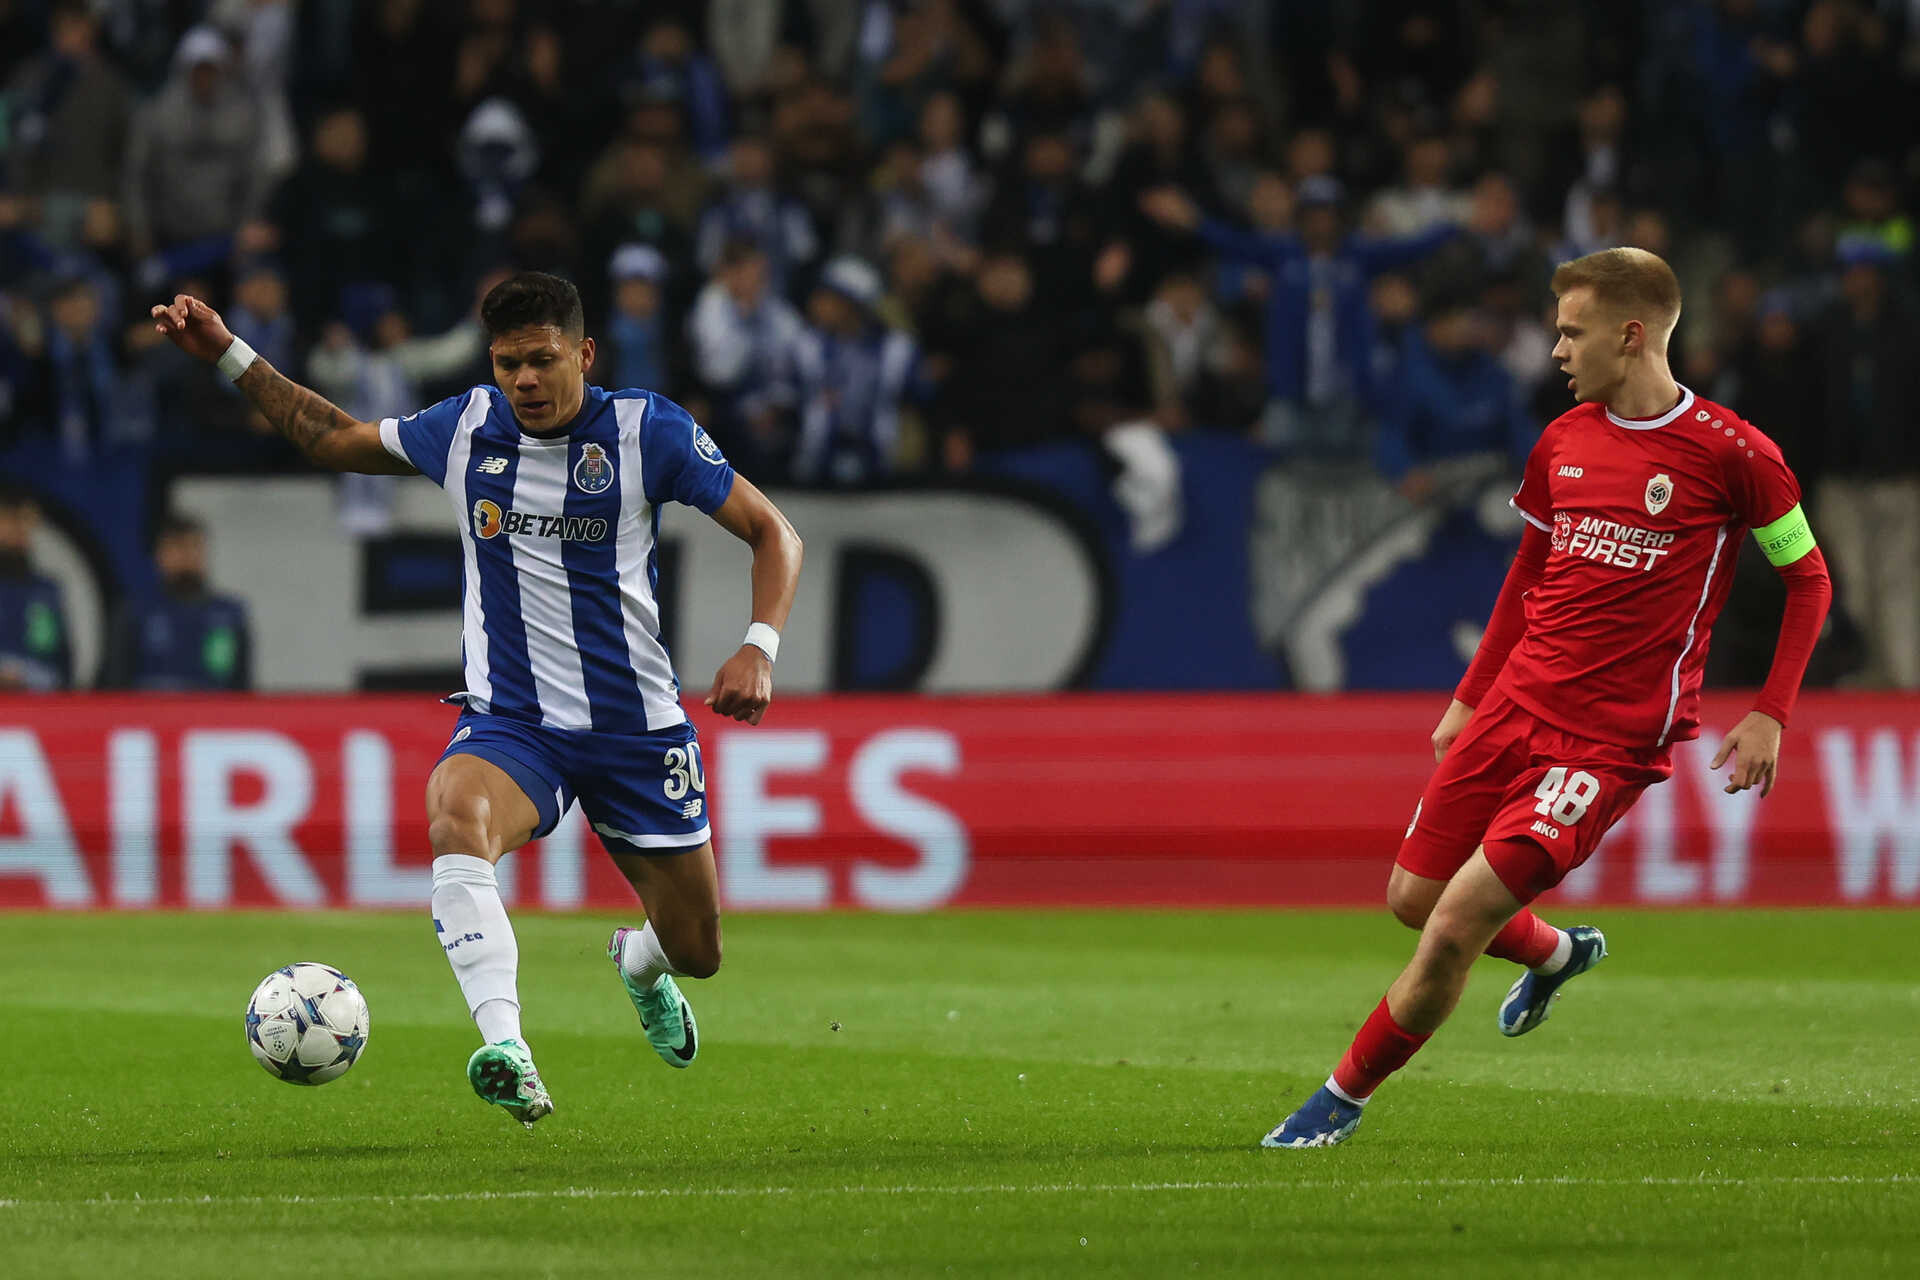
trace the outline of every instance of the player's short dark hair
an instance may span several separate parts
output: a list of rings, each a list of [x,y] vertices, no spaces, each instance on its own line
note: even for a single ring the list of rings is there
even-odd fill
[[[1639,248],[1617,247],[1595,252],[1559,265],[1550,282],[1556,297],[1578,288],[1591,288],[1598,303],[1628,319],[1640,319],[1653,340],[1663,348],[1681,312],[1681,287],[1670,265],[1656,254]]]
[[[38,504],[34,494],[22,485],[12,482],[0,481],[0,511],[17,511],[37,508]]]
[[[557,327],[567,336],[576,340],[584,336],[584,310],[578,289],[569,281],[559,276],[537,272],[524,272],[512,276],[489,291],[481,304],[481,317],[490,339],[509,332],[532,327]]]

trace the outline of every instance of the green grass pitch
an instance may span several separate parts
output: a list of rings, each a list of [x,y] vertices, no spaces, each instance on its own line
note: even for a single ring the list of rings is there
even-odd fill
[[[650,1053],[603,953],[606,919],[518,915],[527,1028],[558,1110],[528,1133],[468,1092],[462,1066],[478,1039],[423,915],[0,916],[0,1038],[7,1109],[0,1155],[0,1258],[15,1277],[326,1275],[350,1277],[1298,1275],[1629,1276],[1920,1275],[1920,986],[1914,913],[1639,913],[1601,910],[1613,957],[1573,985],[1547,1026],[1518,1042],[1497,1035],[1493,1013],[1512,971],[1484,960],[1453,1023],[1377,1099],[1355,1140],[1333,1151],[1262,1152],[1256,1141],[1319,1081],[1409,951],[1412,937],[1380,913],[1066,913],[734,918],[721,977],[688,986],[704,1036],[695,1067],[671,1072]],[[241,1016],[250,987],[271,968],[298,958],[335,963],[362,983],[374,1017],[368,1053],[343,1081],[307,1091],[268,1078],[245,1050]]]

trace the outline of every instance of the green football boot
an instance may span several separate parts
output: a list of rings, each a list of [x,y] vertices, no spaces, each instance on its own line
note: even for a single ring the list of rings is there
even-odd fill
[[[529,1130],[539,1120],[552,1113],[553,1104],[534,1064],[529,1050],[517,1040],[508,1039],[482,1046],[471,1056],[467,1068],[468,1078],[476,1094],[485,1101],[499,1106]]]
[[[682,1069],[691,1064],[697,1053],[697,1028],[690,1006],[670,975],[661,975],[650,988],[641,988],[627,973],[622,959],[626,938],[637,930],[623,926],[613,932],[608,944],[608,954],[637,1013],[648,1040],[661,1059],[673,1068]]]

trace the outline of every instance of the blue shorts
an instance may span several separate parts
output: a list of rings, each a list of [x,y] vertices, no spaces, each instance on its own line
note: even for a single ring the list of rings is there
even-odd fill
[[[534,803],[540,816],[533,838],[548,835],[577,798],[588,821],[611,853],[670,854],[699,846],[709,838],[704,768],[694,727],[688,723],[638,735],[556,729],[472,711],[463,713],[442,759],[464,753],[488,761],[505,771]]]

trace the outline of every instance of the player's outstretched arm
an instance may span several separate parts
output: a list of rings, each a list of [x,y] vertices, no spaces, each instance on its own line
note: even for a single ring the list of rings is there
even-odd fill
[[[360,422],[317,393],[284,377],[255,354],[241,372],[224,368],[253,406],[275,429],[294,443],[316,465],[329,470],[375,474],[411,474],[414,469],[390,454],[381,442],[378,423]],[[169,304],[151,308],[156,330],[195,358],[217,365],[235,349],[235,338],[216,310],[198,298],[181,293]]]
[[[746,642],[720,668],[705,702],[717,713],[758,725],[772,696],[771,672],[780,629],[784,627],[796,593],[803,554],[802,541],[782,512],[752,483],[736,474],[726,501],[713,513],[713,519],[752,547],[752,621]]]

